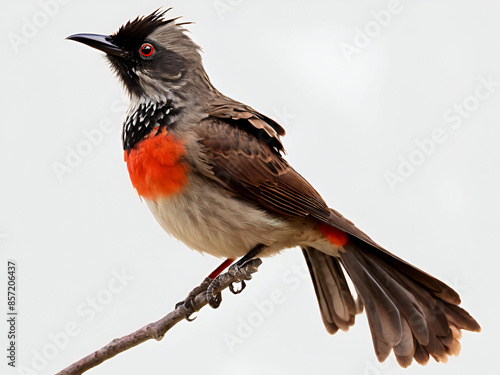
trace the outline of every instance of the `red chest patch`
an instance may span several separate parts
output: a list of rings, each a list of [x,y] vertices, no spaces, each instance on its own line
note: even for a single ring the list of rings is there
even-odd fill
[[[129,152],[125,151],[124,159],[127,165],[131,181],[138,194],[146,199],[156,200],[159,197],[165,196],[179,192],[188,181],[186,174],[188,170],[187,166],[181,162],[181,158],[186,152],[184,147],[181,142],[177,140],[165,131],[157,136],[152,136],[141,141]]]
[[[336,246],[342,247],[343,246],[347,243],[348,239],[348,237],[346,233],[332,226],[322,222],[318,222],[317,224],[319,228],[321,231],[330,242]]]

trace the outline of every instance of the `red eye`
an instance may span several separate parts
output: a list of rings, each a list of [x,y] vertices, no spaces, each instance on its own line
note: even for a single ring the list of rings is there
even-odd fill
[[[151,44],[147,43],[144,43],[140,48],[140,54],[144,57],[148,57],[152,56],[154,52],[154,48]]]

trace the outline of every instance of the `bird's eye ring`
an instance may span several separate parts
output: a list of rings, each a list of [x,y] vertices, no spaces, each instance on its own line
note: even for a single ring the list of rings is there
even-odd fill
[[[142,57],[143,57],[147,58],[152,56],[154,52],[154,46],[149,43],[145,43],[140,47],[139,51]]]

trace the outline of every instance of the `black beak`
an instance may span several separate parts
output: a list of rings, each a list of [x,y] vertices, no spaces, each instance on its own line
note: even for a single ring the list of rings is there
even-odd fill
[[[113,43],[110,36],[94,34],[75,34],[65,38],[67,39],[77,41],[104,52],[108,54],[120,57],[125,57],[129,54],[120,47]]]

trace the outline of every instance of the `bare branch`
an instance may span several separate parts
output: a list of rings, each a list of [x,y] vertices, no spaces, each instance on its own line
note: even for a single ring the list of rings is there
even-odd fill
[[[161,340],[169,329],[182,320],[189,318],[191,312],[182,304],[173,311],[161,319],[145,326],[135,332],[120,338],[115,339],[105,346],[71,365],[55,375],[79,375],[109,359],[133,347],[151,339]],[[217,280],[217,285],[213,293],[218,294],[225,289],[229,287],[234,283],[239,283],[251,279],[251,274],[255,273],[262,262],[260,259],[253,259],[240,268],[240,272],[228,272],[220,275]],[[193,299],[193,305],[194,311],[198,311],[208,303],[206,291],[197,291],[201,288],[197,287],[190,294],[194,293],[197,295]],[[212,280],[207,278],[202,284],[203,285]]]

